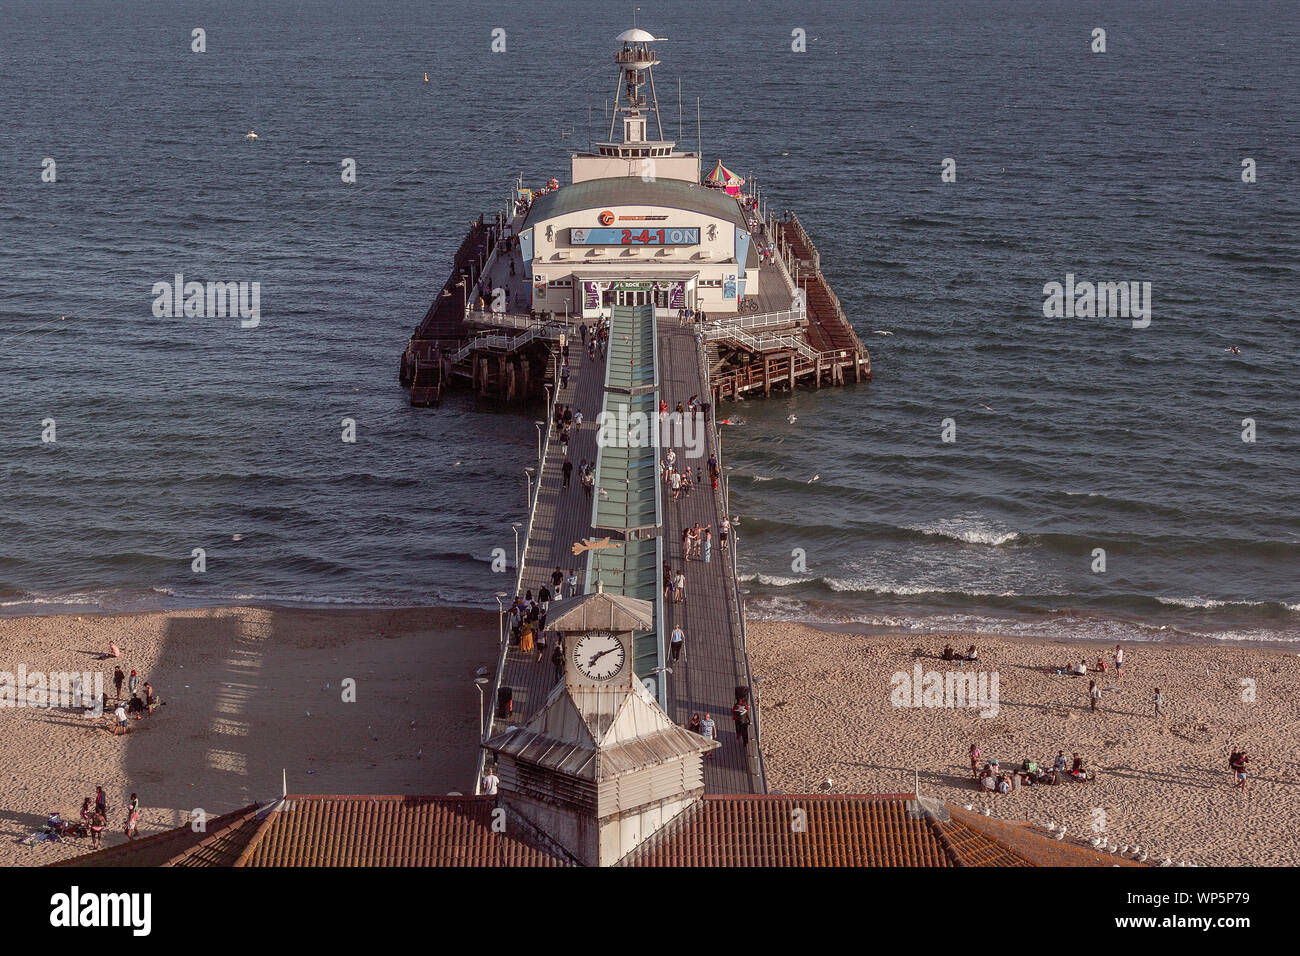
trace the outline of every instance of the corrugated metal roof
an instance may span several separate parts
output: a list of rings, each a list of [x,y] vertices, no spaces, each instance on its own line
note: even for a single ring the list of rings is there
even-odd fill
[[[655,309],[653,305],[638,306],[612,306],[607,346],[608,355],[605,388],[625,391],[657,387],[657,343]],[[651,421],[657,421],[657,408],[651,410]]]
[[[575,602],[564,601],[562,612],[549,618],[549,627],[555,631],[604,629],[618,632],[651,629],[654,625],[654,602],[610,592],[597,592],[583,596]]]
[[[697,212],[731,222],[741,228],[748,228],[736,199],[722,191],[678,180],[662,179],[647,181],[638,176],[595,179],[567,186],[538,197],[534,200],[522,228],[569,213],[590,209],[599,211],[608,206],[621,205],[655,206]]]

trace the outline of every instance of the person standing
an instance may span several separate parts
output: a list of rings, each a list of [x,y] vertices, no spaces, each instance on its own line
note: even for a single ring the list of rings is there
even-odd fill
[[[128,806],[126,821],[124,827],[124,832],[130,842],[138,838],[139,802],[137,794],[133,793]]]
[[[1247,790],[1247,765],[1250,760],[1249,756],[1243,751],[1234,748],[1230,757],[1230,766],[1234,773],[1235,781],[1235,787],[1243,792]]]
[[[568,597],[572,597],[577,594],[578,582],[578,577],[575,569],[570,568],[566,580]]]
[[[711,561],[712,537],[711,526],[706,526],[703,531],[702,555],[704,563],[709,564]]]
[[[1101,691],[1095,680],[1090,680],[1089,693],[1091,709],[1095,713],[1098,703],[1101,697]]]
[[[568,488],[570,485],[570,479],[573,468],[571,461],[566,457],[562,466],[562,473],[563,479],[562,484],[562,488]]]
[[[701,726],[701,719],[699,713],[693,713],[692,717],[687,726],[689,731],[698,735],[702,735]]]
[[[737,700],[733,708],[733,717],[736,731],[742,750],[747,750],[749,737],[749,727],[751,720],[747,704],[742,700]]]
[[[484,795],[491,796],[497,796],[500,782],[494,768],[489,768],[482,779],[482,790]]]
[[[722,550],[726,551],[728,547],[731,528],[731,523],[728,517],[724,515],[720,525],[720,545]]]
[[[145,701],[146,708],[149,715],[153,717],[154,708],[157,703],[157,699],[155,695],[154,690],[149,681],[147,681],[144,683]]]
[[[128,682],[128,690],[130,695],[134,696],[138,691],[140,683],[140,678],[137,671],[133,669]]]
[[[1123,674],[1124,652],[1122,647],[1117,643],[1114,654],[1114,658],[1117,676],[1122,676]]]
[[[107,822],[106,816],[102,811],[97,808],[92,814],[90,827],[92,842],[92,848],[96,850],[102,848],[102,832]]]
[[[973,776],[978,776],[979,764],[982,754],[980,750],[974,742],[969,747],[968,756]]]
[[[116,723],[114,734],[117,735],[126,733],[128,725],[127,720],[127,713],[123,703],[119,701],[114,712]]]
[[[707,712],[700,724],[700,735],[707,740],[712,741],[717,740],[716,724]],[[705,754],[706,759],[710,758],[712,750]]]
[[[676,574],[674,580],[674,603],[685,603],[685,589],[686,583],[683,571],[679,569]]]
[[[557,682],[562,679],[564,675],[565,655],[563,640],[557,631],[557,639],[551,657],[555,672],[555,679]]]
[[[549,611],[549,607],[552,595],[550,590],[544,583],[538,592],[538,600],[543,615]]]
[[[675,665],[678,661],[684,645],[684,632],[680,624],[677,624],[671,632],[670,642],[671,660]]]
[[[122,690],[125,680],[125,675],[120,666],[116,666],[114,672],[113,678],[115,687],[115,699],[121,700],[122,696]]]
[[[1153,700],[1154,706],[1154,716],[1159,717],[1162,715],[1163,696],[1159,687],[1155,688]]]

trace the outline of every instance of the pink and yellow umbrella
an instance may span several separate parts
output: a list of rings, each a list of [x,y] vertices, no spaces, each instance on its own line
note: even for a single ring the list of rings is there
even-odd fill
[[[704,178],[704,182],[716,187],[737,187],[744,184],[745,180],[729,170],[719,160],[713,170]]]

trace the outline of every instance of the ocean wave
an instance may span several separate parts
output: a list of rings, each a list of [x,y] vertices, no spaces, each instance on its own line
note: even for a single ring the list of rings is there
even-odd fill
[[[955,519],[928,526],[901,526],[906,530],[917,532],[923,535],[940,537],[969,544],[986,545],[996,547],[1020,539],[1020,533],[996,528],[975,520],[965,519]]]

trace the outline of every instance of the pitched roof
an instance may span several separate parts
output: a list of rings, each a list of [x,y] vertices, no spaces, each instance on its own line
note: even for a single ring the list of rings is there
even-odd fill
[[[985,817],[948,806],[937,814],[920,812],[911,794],[828,796],[824,795],[706,796],[621,861],[620,866],[896,866],[919,867],[984,866],[1084,866],[1139,865],[1076,845],[1047,839],[1025,825]],[[267,807],[253,805],[211,820],[207,833],[194,834],[189,826],[54,864],[61,866],[572,866],[564,851],[507,806],[505,830],[494,827],[495,797],[292,796]],[[805,831],[797,831],[795,810],[801,810]]]
[[[620,866],[891,866],[924,867],[974,866],[1109,865],[1118,862],[1086,848],[1056,844],[1019,825],[1006,823],[948,808],[950,820],[919,812],[912,794],[840,796],[823,795],[707,796],[621,861]]]
[[[748,228],[737,201],[723,191],[678,180],[662,179],[646,181],[638,175],[589,180],[564,187],[536,198],[529,211],[523,228],[569,213],[618,205],[658,206],[696,212],[728,221],[743,230]]]

